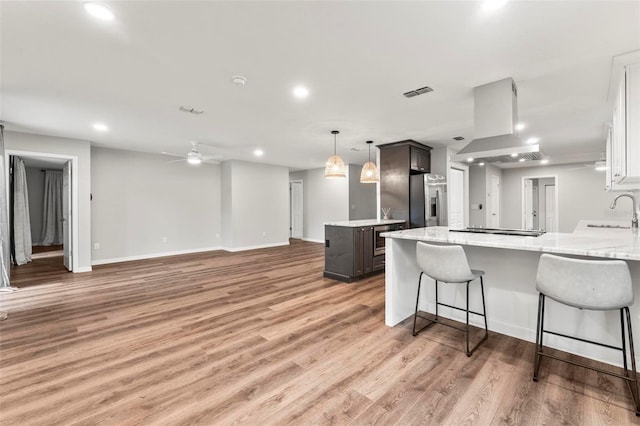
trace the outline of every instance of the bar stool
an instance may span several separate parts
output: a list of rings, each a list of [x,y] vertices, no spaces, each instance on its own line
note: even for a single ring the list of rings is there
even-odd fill
[[[416,252],[418,265],[421,270],[419,277],[415,312],[413,326],[413,336],[435,323],[439,323],[464,332],[466,336],[466,353],[469,357],[480,344],[488,338],[488,332],[483,283],[484,271],[470,269],[464,250],[461,246],[441,246],[418,242]],[[466,309],[439,302],[438,297],[438,285],[439,281],[453,284],[466,283]],[[429,318],[418,315],[418,308],[421,283],[423,274],[429,277],[435,281],[435,318]],[[438,306],[444,306],[466,312],[466,327],[462,328],[440,322],[438,315]],[[485,331],[484,337],[471,349],[469,349],[469,313],[484,317]],[[483,313],[474,312],[469,310],[469,283],[480,277]],[[416,331],[417,317],[429,321],[425,326]]]
[[[538,381],[541,357],[547,357],[624,379],[629,386],[635,406],[635,415],[640,417],[640,402],[631,324],[629,306],[633,304],[634,298],[631,278],[628,266],[623,260],[583,260],[567,258],[543,253],[539,261],[536,280],[536,285],[539,295],[533,380]],[[544,326],[545,301],[546,296],[562,304],[581,309],[604,311],[609,310],[619,310],[622,340],[621,348],[614,346],[546,330]],[[614,373],[559,357],[543,352],[543,333],[555,335],[622,351],[623,357],[624,375]],[[631,377],[628,371],[625,330],[625,317],[626,321],[631,361]]]

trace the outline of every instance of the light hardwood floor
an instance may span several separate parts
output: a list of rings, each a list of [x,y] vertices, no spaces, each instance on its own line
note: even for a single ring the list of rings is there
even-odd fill
[[[238,253],[214,252],[98,266],[91,273],[73,274],[61,272],[58,263],[38,263],[13,269],[13,283],[19,287],[30,284],[17,292],[0,294],[0,310],[9,311],[8,319],[0,322],[0,425],[110,425],[155,424],[185,425],[378,424],[388,425],[441,424],[546,424],[603,425],[638,424],[628,392],[621,380],[545,359],[540,383],[531,382],[533,344],[493,333],[470,359],[463,353],[462,333],[437,325],[417,337],[411,337],[409,320],[394,328],[384,326],[384,273],[349,285],[323,278],[323,245],[295,241],[291,246]]]

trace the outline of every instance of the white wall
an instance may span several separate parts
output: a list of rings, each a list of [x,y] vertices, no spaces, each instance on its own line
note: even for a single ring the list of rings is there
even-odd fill
[[[92,242],[100,244],[100,249],[93,248],[93,264],[220,248],[221,223],[220,166],[204,163],[195,167],[188,165],[184,162],[168,163],[165,157],[160,155],[93,147],[92,152]]]
[[[349,179],[325,179],[324,174],[324,168],[289,173],[289,180],[303,180],[303,239],[319,242],[324,242],[324,223],[331,221],[349,221]]]
[[[376,188],[377,184],[367,183],[360,183],[360,177],[362,165],[348,164],[349,172],[348,176],[349,182],[349,220],[372,219],[376,218],[377,201],[376,199],[377,193]]]
[[[553,175],[557,175],[556,190],[558,194],[558,208],[559,223],[558,232],[572,232],[578,221],[583,219],[592,220],[631,220],[631,203],[621,202],[615,210],[610,210],[609,205],[617,194],[613,193],[608,193],[604,190],[605,176],[603,172],[596,171],[592,168],[574,164],[564,165],[509,169],[502,169],[502,180],[501,227],[520,228],[522,219],[522,177],[541,177]]]
[[[74,156],[78,158],[78,170],[74,172],[78,178],[78,247],[75,247],[78,268],[73,270],[76,272],[87,271],[91,270],[91,206],[90,202],[91,180],[91,149],[90,142],[81,140],[7,131],[4,132],[6,156],[13,153],[9,151],[26,151],[36,153],[52,154],[57,155]]]
[[[268,165],[239,161],[226,161],[223,166],[222,192],[224,196],[224,211],[222,225],[224,248],[233,251],[253,248],[288,244],[289,238],[289,173],[286,167]],[[231,201],[227,206],[229,197]]]
[[[32,245],[39,245],[41,241],[43,215],[44,201],[44,174],[39,167],[25,167],[29,202],[29,207],[30,225],[32,240]]]

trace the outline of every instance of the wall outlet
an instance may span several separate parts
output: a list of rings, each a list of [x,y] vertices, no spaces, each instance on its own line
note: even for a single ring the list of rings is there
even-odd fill
[[[216,239],[219,239],[220,238],[220,234],[218,233],[215,234]]]
[[[167,237],[162,237],[162,242],[165,243],[167,242]]]
[[[101,247],[99,242],[95,242],[97,243],[94,243],[94,250],[99,250]]]

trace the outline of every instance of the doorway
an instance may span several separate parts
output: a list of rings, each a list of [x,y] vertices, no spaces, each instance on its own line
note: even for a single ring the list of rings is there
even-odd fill
[[[488,221],[488,228],[500,228],[500,176],[496,175],[491,175],[491,185],[489,194],[490,202],[490,208],[489,212],[490,216]]]
[[[303,180],[289,181],[290,191],[290,238],[297,239],[303,239]]]
[[[77,260],[74,255],[74,248],[78,245],[77,222],[77,175],[72,171],[77,170],[77,157],[52,154],[10,150],[6,150],[6,163],[11,164],[11,158],[20,158],[23,162],[26,186],[25,197],[29,204],[27,221],[25,214],[21,221],[29,226],[30,234],[30,244],[31,262],[19,268],[37,271],[39,263],[46,264],[49,269],[53,266],[70,271],[77,269]],[[7,200],[12,204],[12,195],[7,184]],[[16,229],[10,225],[10,233],[12,240],[15,236]],[[22,238],[29,237],[23,232]],[[8,175],[12,172],[7,166]]]
[[[522,229],[537,229],[549,232],[558,232],[557,185],[557,176],[532,176],[522,178]]]
[[[465,228],[465,213],[466,209],[465,204],[465,172],[466,171],[454,168],[450,168],[449,175],[449,193],[450,197],[449,202],[449,209],[448,226],[451,228]]]

